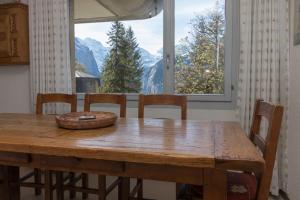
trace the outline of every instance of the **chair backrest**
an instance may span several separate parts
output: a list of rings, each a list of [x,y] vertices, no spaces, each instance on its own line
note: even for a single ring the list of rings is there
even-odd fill
[[[264,172],[259,178],[259,186],[257,196],[257,200],[267,200],[269,195],[270,188],[273,170],[276,154],[282,120],[283,112],[283,107],[278,105],[274,105],[270,103],[266,102],[262,100],[257,100],[255,106],[252,125],[250,133],[250,139],[261,151],[265,160],[266,167]],[[267,135],[265,139],[260,135],[260,129],[262,118],[265,118],[268,122]]]
[[[139,94],[139,100],[138,117],[140,118],[144,118],[144,107],[150,105],[170,105],[177,106],[181,107],[181,118],[182,120],[186,120],[187,118],[187,97],[182,95],[145,95],[141,94],[140,96]]]
[[[120,105],[120,117],[125,118],[126,116],[126,95],[118,94],[87,94],[85,95],[84,110],[85,112],[89,112],[90,110],[90,105],[92,104],[99,103],[103,103],[116,104]]]
[[[36,110],[36,114],[43,114],[43,104],[48,103],[67,103],[71,105],[71,112],[76,112],[77,110],[77,95],[75,94],[67,94],[55,93],[51,93],[43,94],[39,93],[38,95],[37,93]]]

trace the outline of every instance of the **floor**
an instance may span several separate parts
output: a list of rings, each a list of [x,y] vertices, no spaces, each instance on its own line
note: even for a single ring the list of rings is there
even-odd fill
[[[22,200],[43,200],[43,198],[39,198],[29,197],[25,197],[27,198],[22,198]],[[270,197],[269,200],[284,200],[281,198],[276,198]],[[89,198],[89,200],[95,200],[98,198],[94,197],[96,198]],[[76,200],[81,200],[81,198],[77,198]]]
[[[22,200],[43,200],[43,198],[36,198],[32,197],[28,197],[26,198],[22,198]],[[284,200],[281,198],[276,198],[270,197],[269,200]],[[94,197],[96,198],[89,198],[89,200],[95,200],[98,198]],[[82,200],[79,198],[77,199],[75,200]]]
[[[150,197],[154,199],[161,200],[171,200],[175,199],[175,185],[173,184],[167,184],[163,182],[156,182],[145,180],[144,183],[144,189],[145,187],[144,193],[146,197]],[[33,194],[33,190],[28,188],[26,189],[22,188],[21,193],[22,195],[21,200],[44,200],[43,196],[35,197]],[[114,191],[107,197],[107,200],[116,200],[117,198],[117,193],[118,192]],[[92,176],[89,178],[91,182],[91,185],[96,185],[97,181],[97,177],[96,176]],[[269,200],[285,200],[284,198],[278,197],[270,197]],[[107,181],[108,183],[109,184],[115,180],[115,178],[109,176]],[[93,195],[90,195],[89,200],[98,200],[97,196]],[[26,174],[28,171],[25,169],[21,169],[21,174]],[[77,193],[77,199],[75,200],[81,200],[81,195]],[[65,195],[65,200],[69,199],[68,196],[68,192],[66,192]],[[155,196],[157,196],[158,193],[160,197],[160,198]],[[165,188],[162,192],[161,188]],[[134,185],[134,183],[131,184]],[[165,192],[168,191],[167,193]]]
[[[285,200],[283,198],[279,197],[270,197],[269,200]]]
[[[29,194],[30,195],[25,195],[20,199],[23,200],[43,200],[43,197],[42,196],[38,197],[34,197],[33,195]],[[284,200],[283,198],[279,197],[270,197],[269,200]],[[91,200],[97,200],[97,197],[96,196],[92,196],[88,199]],[[78,194],[78,198],[75,200],[81,200],[80,196]],[[68,199],[66,196],[66,200]],[[110,199],[113,200],[115,199]]]

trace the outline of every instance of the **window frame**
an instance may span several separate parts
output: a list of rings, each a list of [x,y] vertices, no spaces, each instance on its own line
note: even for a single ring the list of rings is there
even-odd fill
[[[228,103],[233,102],[236,95],[235,88],[237,71],[236,73],[239,57],[234,55],[239,53],[239,40],[238,42],[239,34],[239,21],[238,8],[239,4],[238,0],[225,0],[225,18],[226,22],[225,43],[225,58],[224,81],[224,94],[186,94],[189,102],[223,102]],[[174,94],[175,90],[175,22],[176,18],[175,7],[175,0],[164,0],[163,16],[164,14],[163,23],[163,44],[164,54],[163,52],[164,68],[164,93],[169,94]],[[85,20],[82,21],[74,20],[74,1],[70,0],[70,59],[72,78],[73,92],[76,92],[76,83],[74,65],[75,67],[75,24],[80,23],[89,23]],[[126,94],[129,101],[138,101],[138,94],[128,93],[130,94]],[[96,22],[95,20],[91,20],[90,23]],[[233,38],[238,38],[234,40]]]

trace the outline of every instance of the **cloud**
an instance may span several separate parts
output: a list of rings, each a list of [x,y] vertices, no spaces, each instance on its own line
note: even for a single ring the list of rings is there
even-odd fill
[[[80,38],[83,39],[87,38],[88,37],[92,38],[101,42],[104,46],[108,46],[108,44],[106,43],[108,40],[107,32],[109,31],[111,24],[112,23],[106,22],[104,23],[90,23],[76,24],[75,27],[75,36]]]

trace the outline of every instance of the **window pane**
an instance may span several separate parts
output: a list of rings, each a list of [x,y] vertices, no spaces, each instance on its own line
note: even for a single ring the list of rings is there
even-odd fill
[[[176,0],[175,3],[175,53],[176,57],[175,76],[175,92],[182,94],[224,94],[224,78],[225,56],[224,48],[225,30],[225,0]]]
[[[129,21],[113,22],[85,23],[75,25],[75,52],[76,64],[75,68],[76,72],[76,88],[77,92],[93,92],[116,93],[159,93],[163,92],[163,14],[162,12],[150,19]]]

